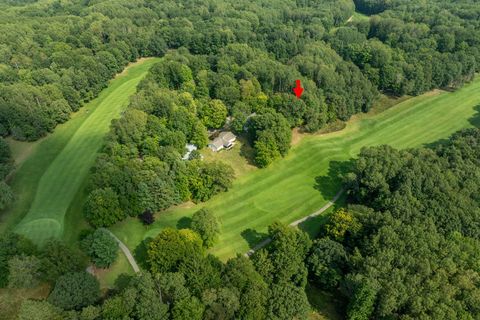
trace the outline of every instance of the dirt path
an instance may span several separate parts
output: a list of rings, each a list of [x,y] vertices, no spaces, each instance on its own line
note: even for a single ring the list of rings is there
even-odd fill
[[[331,200],[321,208],[318,210],[309,215],[290,223],[290,226],[297,226],[301,223],[311,218],[319,215],[326,211],[328,209],[341,197],[345,190],[344,188],[341,188],[337,193],[332,200]],[[256,251],[262,248],[271,242],[271,238],[267,238],[255,246],[246,253],[245,256],[250,256]]]
[[[110,230],[106,229],[110,234],[118,243],[120,248],[123,252],[133,269],[135,273],[137,273],[141,270],[140,269],[133,256],[127,246],[114,235]]]

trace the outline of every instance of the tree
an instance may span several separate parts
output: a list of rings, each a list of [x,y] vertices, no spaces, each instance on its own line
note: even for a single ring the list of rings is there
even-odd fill
[[[184,274],[187,286],[194,295],[199,296],[207,289],[212,289],[220,287],[221,283],[221,279],[220,270],[222,266],[220,261],[213,256],[209,255],[205,258],[201,252],[197,251],[187,259],[183,260],[177,269]]]
[[[342,279],[347,262],[347,255],[345,250],[341,244],[327,238],[323,238],[315,241],[312,247],[311,253],[307,259],[308,266],[316,282],[322,287],[329,289],[333,289],[337,287]]]
[[[139,273],[131,280],[130,286],[136,290],[136,302],[132,314],[135,319],[144,320],[159,320],[168,319],[168,305],[162,301],[161,293],[157,288],[155,281],[149,273]]]
[[[286,155],[290,147],[291,135],[291,131],[287,121],[282,115],[274,112],[266,112],[266,113],[256,116],[250,118],[248,128],[250,139],[253,143],[255,151],[255,161],[259,167],[263,167],[267,166],[277,158]]]
[[[376,291],[369,285],[366,283],[364,284],[360,284],[356,289],[353,298],[348,306],[347,314],[348,320],[366,320],[370,319],[374,310],[375,303]]]
[[[289,282],[280,282],[280,283],[272,285],[271,290],[271,295],[267,305],[268,311],[267,319],[304,319],[310,308],[306,294],[303,288],[296,286]]]
[[[170,272],[168,273],[155,274],[155,280],[159,287],[162,293],[162,299],[164,302],[172,304],[181,300],[183,300],[191,296],[190,292],[186,286],[185,276],[181,273],[177,272],[172,273]]]
[[[148,253],[148,262],[150,269],[153,273],[172,272],[176,271],[180,263],[185,260],[189,260],[191,256],[198,252],[202,252],[202,241],[199,235],[193,231],[188,229],[177,230],[169,228],[164,228],[153,240],[149,242],[147,251]]]
[[[49,302],[56,306],[66,310],[70,310],[74,309],[78,310],[84,307],[92,304],[96,302],[100,296],[99,284],[96,278],[90,274],[85,272],[80,272],[76,273],[68,273],[58,278],[53,289],[48,298],[48,302]]]
[[[194,202],[206,201],[219,192],[227,191],[231,186],[234,176],[234,171],[230,166],[222,162],[206,162],[195,160],[188,162],[188,167],[187,178],[189,182],[189,189],[191,193],[191,197]]]
[[[42,271],[45,281],[54,282],[59,277],[67,273],[77,272],[80,271],[84,268],[84,264],[81,253],[77,250],[73,249],[65,244],[57,240],[49,240],[44,246],[41,251],[39,257],[41,259]]]
[[[207,128],[218,128],[222,127],[225,122],[227,115],[227,109],[223,102],[217,99],[214,99],[207,102],[203,102],[199,105],[198,114],[199,117],[203,123]]]
[[[8,283],[9,287],[14,288],[32,288],[36,286],[40,283],[41,273],[41,265],[40,261],[37,257],[33,256],[19,255],[21,256],[15,256],[8,261],[9,270]]]
[[[85,216],[89,223],[96,227],[105,227],[110,226],[126,217],[120,206],[117,194],[110,188],[105,189],[96,189],[90,193],[86,201],[84,209]]]
[[[303,287],[306,285],[306,280],[307,272],[304,261],[311,247],[311,240],[305,232],[277,222],[274,222],[269,228],[269,236],[272,240],[266,249],[268,253],[268,258],[272,266],[272,274],[273,282],[277,283],[282,282],[292,282],[296,285]]]
[[[207,209],[203,208],[193,214],[191,224],[191,229],[198,233],[202,239],[205,247],[210,248],[215,242],[217,238],[220,231],[220,226],[218,221],[216,217]]]
[[[177,320],[202,320],[205,308],[205,306],[200,302],[198,298],[194,297],[189,297],[181,300],[177,302],[173,305],[172,312],[172,319]]]
[[[234,319],[234,315],[240,306],[239,299],[237,294],[234,290],[227,288],[220,288],[218,289],[208,289],[203,292],[202,297],[202,301],[207,307],[204,314],[204,320],[219,320]]]
[[[337,241],[342,241],[346,235],[350,234],[354,234],[360,229],[360,225],[354,216],[343,208],[340,208],[333,213],[330,218],[326,228],[327,235],[331,237]]]
[[[277,146],[275,137],[273,133],[269,131],[263,131],[258,134],[258,139],[254,142],[255,156],[255,164],[260,167],[266,167],[281,156]]]
[[[146,210],[146,211],[139,215],[139,219],[141,220],[144,225],[151,225],[155,220],[155,218],[153,214],[150,210]]]
[[[235,288],[239,291],[240,297],[240,304],[239,309],[236,314],[237,317],[243,319],[256,319],[260,320],[266,318],[266,305],[270,294],[268,285],[262,277],[256,270],[251,260],[241,254],[227,262],[223,276],[223,280],[226,286],[229,287]]]
[[[13,201],[15,197],[10,187],[6,182],[2,181],[0,181],[0,210],[2,210],[8,207]]]
[[[8,283],[9,273],[9,260],[15,256],[19,255],[23,255],[32,256],[36,254],[36,248],[34,244],[28,239],[20,235],[10,232],[8,232],[0,236],[0,287],[5,287]]]
[[[84,250],[89,256],[97,267],[106,268],[110,266],[116,259],[118,255],[118,243],[113,237],[108,230],[101,228],[96,230],[92,233],[83,239],[81,244]]]

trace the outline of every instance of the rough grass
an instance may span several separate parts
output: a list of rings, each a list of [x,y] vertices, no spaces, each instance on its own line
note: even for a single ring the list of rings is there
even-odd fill
[[[18,198],[11,210],[3,213],[0,232],[16,224],[15,231],[23,234],[37,243],[41,243],[51,237],[62,237],[64,230],[64,223],[65,215],[79,191],[96,157],[97,152],[101,148],[105,134],[109,131],[111,120],[118,117],[128,104],[129,98],[136,90],[136,86],[146,74],[149,68],[158,59],[147,59],[130,66],[127,71],[116,77],[100,95],[85,106],[66,123],[58,127],[55,132],[41,142],[34,150],[30,156],[16,172],[13,181],[13,186]],[[71,221],[72,225],[79,222]]]
[[[0,289],[0,320],[6,320],[17,319],[18,315],[21,305],[25,300],[30,299],[38,300],[45,299],[48,295],[50,291],[50,286],[46,284],[43,284],[35,288],[29,289]]]
[[[344,130],[323,135],[305,136],[291,150],[286,158],[276,162],[267,169],[255,170],[238,178],[230,191],[218,195],[204,204],[181,206],[158,214],[156,223],[146,228],[135,219],[129,219],[113,227],[112,231],[133,251],[144,238],[153,237],[166,227],[187,227],[192,213],[203,207],[209,208],[221,220],[222,228],[219,240],[210,252],[224,259],[245,252],[264,237],[270,224],[276,220],[289,223],[309,214],[321,207],[336,194],[341,184],[339,174],[345,172],[348,160],[356,156],[362,147],[388,144],[398,148],[414,147],[433,142],[448,137],[457,130],[479,124],[478,109],[480,102],[480,77],[456,92],[438,92],[427,94],[404,101],[379,114],[358,116],[348,123]],[[308,223],[303,226],[309,229]]]

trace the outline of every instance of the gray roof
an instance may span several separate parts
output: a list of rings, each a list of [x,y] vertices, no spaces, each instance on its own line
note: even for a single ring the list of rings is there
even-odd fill
[[[217,138],[210,142],[209,145],[213,146],[218,149],[219,148],[223,147],[224,143],[224,140],[222,138],[218,137]]]
[[[219,138],[220,138],[226,143],[230,142],[231,141],[236,139],[236,137],[233,133],[229,131],[224,131],[226,132],[222,132],[219,134]]]

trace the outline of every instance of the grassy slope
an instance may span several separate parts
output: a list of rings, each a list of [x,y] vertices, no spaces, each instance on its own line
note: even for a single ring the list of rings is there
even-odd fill
[[[132,65],[124,72],[111,81],[108,87],[102,91],[99,97],[87,104],[79,113],[74,115],[71,120],[57,128],[55,132],[38,144],[31,155],[16,172],[12,184],[18,199],[10,212],[2,213],[0,232],[18,223],[15,230],[20,233],[24,234],[35,241],[42,241],[50,237],[58,237],[62,235],[64,230],[64,218],[66,213],[79,191],[95,159],[97,152],[102,145],[104,136],[109,130],[111,119],[118,117],[128,104],[129,98],[135,91],[137,85],[147,72],[156,59],[147,59]]]
[[[333,197],[340,187],[338,173],[344,171],[345,161],[357,155],[361,147],[388,144],[398,148],[414,147],[446,138],[457,130],[479,124],[477,111],[480,103],[480,77],[474,82],[453,93],[441,92],[430,93],[404,101],[380,114],[359,116],[348,124],[344,130],[324,135],[304,137],[300,143],[292,148],[288,156],[266,169],[256,170],[237,179],[229,192],[217,195],[205,204],[181,206],[162,213],[154,224],[145,229],[136,219],[129,219],[113,227],[112,231],[133,250],[145,237],[153,237],[163,228],[167,226],[178,227],[185,226],[189,216],[201,207],[207,207],[221,219],[222,227],[220,239],[211,252],[223,259],[230,257],[239,252],[244,252],[264,235],[272,221],[277,220],[289,223],[317,210]]]

